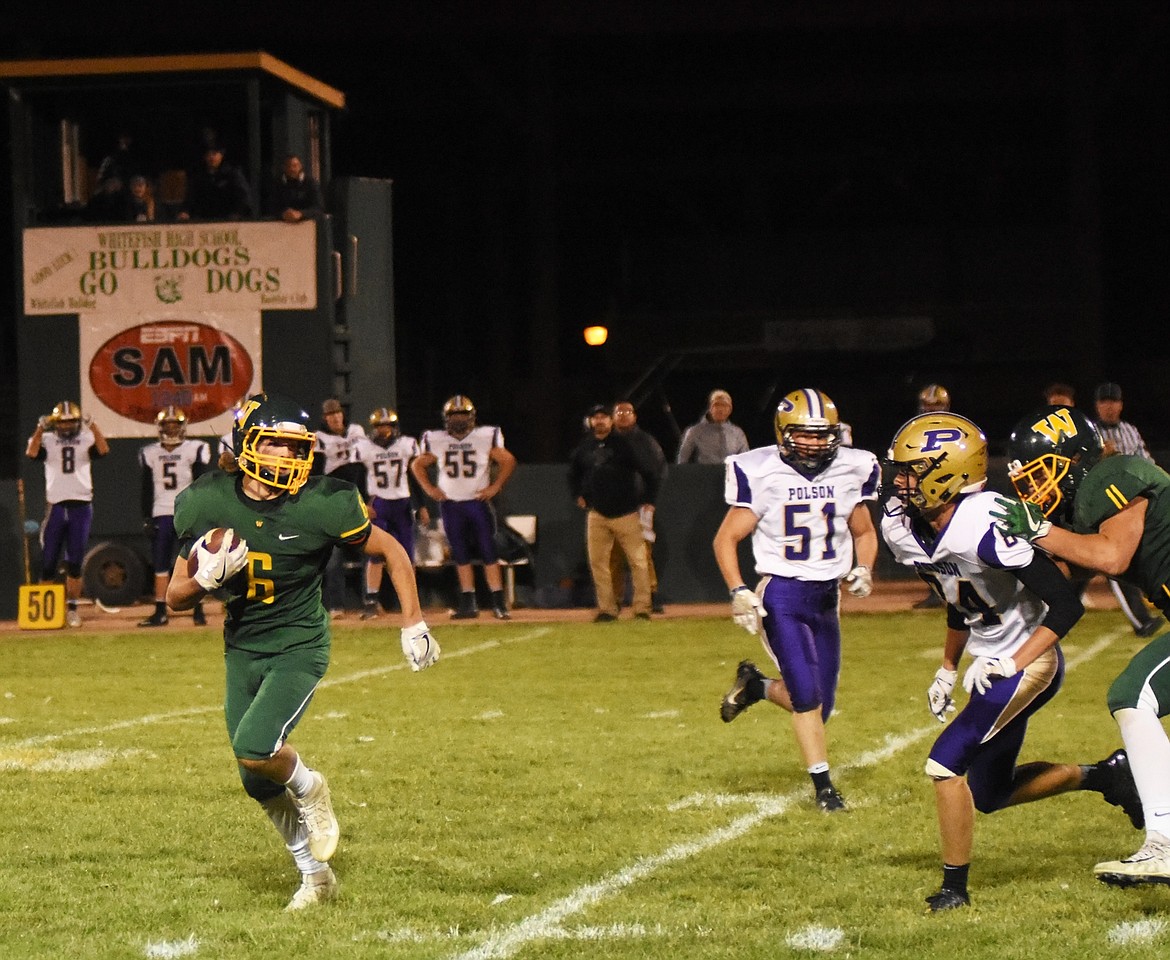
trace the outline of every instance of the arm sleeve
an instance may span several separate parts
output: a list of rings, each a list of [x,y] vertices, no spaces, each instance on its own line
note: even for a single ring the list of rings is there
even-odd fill
[[[1081,617],[1084,611],[1083,605],[1072,584],[1046,554],[1037,550],[1031,563],[1024,567],[1017,568],[1012,571],[1020,582],[1048,605],[1048,612],[1042,624],[1061,637],[1065,636]]]
[[[140,506],[143,517],[147,520],[151,519],[153,515],[153,474],[151,470],[146,464],[142,462],[140,480]]]

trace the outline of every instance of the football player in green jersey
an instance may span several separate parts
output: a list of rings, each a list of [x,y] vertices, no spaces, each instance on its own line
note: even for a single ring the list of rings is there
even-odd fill
[[[237,414],[233,438],[236,471],[207,473],[183,492],[176,502],[175,527],[182,544],[166,597],[173,610],[189,609],[211,591],[225,601],[225,717],[245,791],[260,803],[280,833],[302,874],[301,884],[287,908],[294,911],[333,898],[338,884],[328,862],[337,848],[339,829],[324,776],[305,765],[287,739],[302,717],[329,663],[331,622],[321,600],[323,569],[335,544],[358,546],[386,564],[402,609],[401,645],[413,670],[422,670],[438,660],[439,648],[422,617],[412,561],[394,538],[370,523],[358,489],[346,481],[310,475],[315,437],[308,427],[308,416],[295,401],[260,393],[246,401]],[[203,534],[224,527],[222,543],[207,543]]]
[[[1161,611],[1170,613],[1170,476],[1152,462],[1133,455],[1102,456],[1102,444],[1094,426],[1075,409],[1053,405],[1036,412],[1019,422],[1009,440],[1009,473],[1020,500],[1001,499],[1000,528],[1007,534],[1026,538],[1053,555],[1073,564],[1136,584]],[[1097,864],[1094,871],[1099,880],[1119,887],[1151,883],[1170,884],[1170,743],[1159,719],[1170,712],[1170,633],[1155,638],[1135,655],[1108,691],[1108,706],[1120,729],[1141,803],[1147,839],[1141,849],[1127,858]]]

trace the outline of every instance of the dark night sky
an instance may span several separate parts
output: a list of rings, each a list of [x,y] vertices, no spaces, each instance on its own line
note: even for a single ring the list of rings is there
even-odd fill
[[[756,442],[767,441],[767,413],[776,393],[812,383],[830,391],[867,446],[880,447],[924,381],[942,380],[991,435],[1001,436],[1050,379],[1069,379],[1086,395],[1099,378],[1125,382],[1134,418],[1154,439],[1170,443],[1159,413],[1170,404],[1161,334],[1170,304],[1168,275],[1166,5],[1046,2],[594,3],[560,11],[554,4],[415,1],[381,4],[265,5],[265,18],[241,5],[91,5],[76,17],[43,15],[0,43],[0,58],[264,50],[347,93],[349,108],[334,124],[334,173],[394,179],[400,402],[406,422],[427,426],[447,394],[467,391],[524,458],[555,459],[576,439],[570,427],[588,402],[628,390],[655,358],[677,347],[689,352],[664,383],[680,425],[695,419],[707,390],[723,385],[737,395],[736,416]],[[792,344],[772,356],[759,349],[763,322],[925,316],[935,318],[935,338],[903,349],[838,351]],[[595,318],[607,318],[614,337],[601,356],[579,345],[579,329]],[[659,394],[646,399],[646,419],[669,442],[670,425]],[[871,340],[880,343],[889,332],[875,319]]]

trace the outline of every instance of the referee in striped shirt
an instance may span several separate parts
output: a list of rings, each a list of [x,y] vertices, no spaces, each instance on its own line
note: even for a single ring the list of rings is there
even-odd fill
[[[1121,388],[1117,383],[1108,382],[1097,385],[1095,391],[1096,424],[1104,446],[1103,455],[1128,454],[1154,462],[1143,438],[1135,426],[1120,419],[1124,401]],[[1110,584],[1124,613],[1138,636],[1149,637],[1157,633],[1162,624],[1161,618],[1151,614],[1139,589],[1110,578]]]

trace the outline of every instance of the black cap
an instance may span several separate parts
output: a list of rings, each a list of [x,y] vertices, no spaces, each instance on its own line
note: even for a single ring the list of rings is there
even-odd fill
[[[1095,400],[1107,400],[1122,401],[1122,391],[1120,385],[1110,382],[1106,382],[1097,386],[1095,390]]]
[[[586,416],[589,418],[602,413],[609,415],[610,413],[609,407],[603,404],[597,403],[589,407]]]

